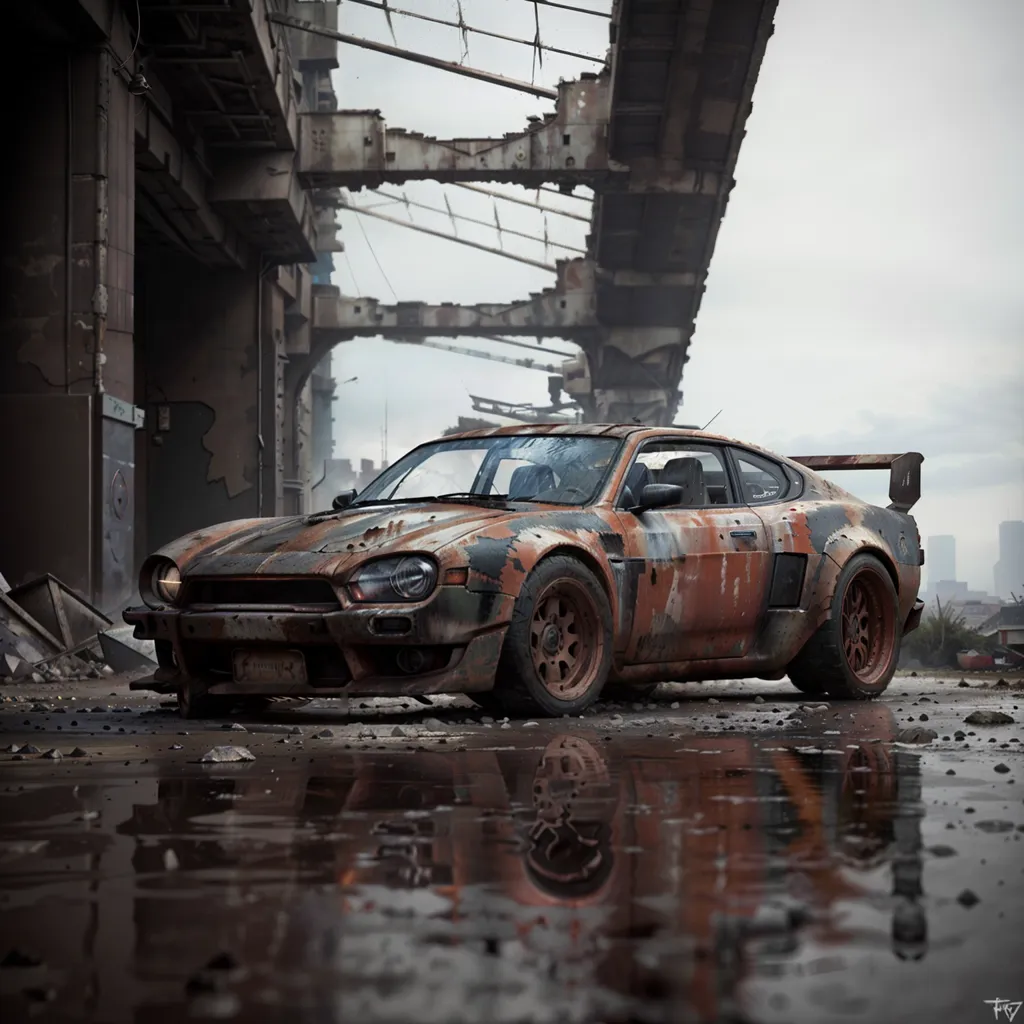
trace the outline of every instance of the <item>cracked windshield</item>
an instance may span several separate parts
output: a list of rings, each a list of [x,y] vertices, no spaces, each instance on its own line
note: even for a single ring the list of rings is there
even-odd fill
[[[604,480],[620,443],[614,439],[565,436],[557,437],[517,437],[513,436],[441,443],[414,451],[394,465],[357,498],[355,504],[392,499],[407,501],[422,497],[454,496],[506,498],[511,501],[533,501],[553,504],[582,505],[593,499]]]

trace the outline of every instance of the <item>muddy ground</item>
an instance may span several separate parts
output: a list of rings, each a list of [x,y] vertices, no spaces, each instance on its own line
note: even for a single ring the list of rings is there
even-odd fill
[[[869,1021],[992,1021],[995,999],[1024,1000],[1024,686],[1017,677],[899,677],[879,702],[847,703],[807,698],[782,681],[662,686],[651,701],[601,705],[580,719],[496,722],[457,698],[428,708],[407,700],[283,705],[227,722],[184,722],[157,696],[130,695],[124,679],[0,688],[0,966],[0,1020],[156,1022],[190,1019],[504,1024],[508,1022]],[[255,760],[202,764],[202,756],[217,746],[244,747]],[[1002,712],[1012,724],[967,724],[975,711]]]

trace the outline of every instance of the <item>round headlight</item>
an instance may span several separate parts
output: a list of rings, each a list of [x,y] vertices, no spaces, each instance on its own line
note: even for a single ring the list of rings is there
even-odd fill
[[[423,599],[433,590],[437,580],[437,570],[434,564],[427,559],[417,556],[409,556],[401,560],[389,579],[395,592],[405,600],[414,601]]]
[[[181,578],[180,571],[174,563],[168,560],[158,563],[154,568],[151,579],[152,589],[155,595],[167,603],[174,604],[177,600],[181,590]]]

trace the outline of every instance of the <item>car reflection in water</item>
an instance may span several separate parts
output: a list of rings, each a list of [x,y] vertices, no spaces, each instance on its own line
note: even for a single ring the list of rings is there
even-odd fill
[[[271,783],[247,773],[160,779],[156,804],[138,805],[117,832],[135,839],[135,972],[140,984],[168,983],[226,949],[245,967],[245,981],[231,985],[231,1012],[353,1020],[434,1020],[669,1021],[743,1018],[748,980],[777,974],[802,957],[804,944],[840,951],[865,940],[844,926],[844,908],[861,899],[881,910],[890,934],[869,937],[903,959],[921,959],[928,945],[921,886],[920,779],[917,755],[891,747],[896,725],[882,705],[846,705],[839,713],[818,713],[794,735],[684,734],[676,738],[574,731],[529,748],[349,753],[281,769]],[[170,849],[179,870],[160,874]]]

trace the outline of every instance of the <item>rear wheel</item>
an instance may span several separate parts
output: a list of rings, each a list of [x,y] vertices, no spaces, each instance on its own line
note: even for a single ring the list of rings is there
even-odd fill
[[[826,692],[833,697],[863,699],[878,696],[886,689],[896,669],[900,648],[897,593],[887,570],[875,556],[865,553],[853,557],[841,571],[832,600],[831,615],[808,642],[789,668],[790,680],[805,693]]]
[[[528,577],[519,594],[502,650],[493,695],[507,712],[548,715],[577,714],[597,700],[610,672],[612,656],[612,628],[609,602],[595,575],[577,560],[567,556],[555,556],[541,562]]]

